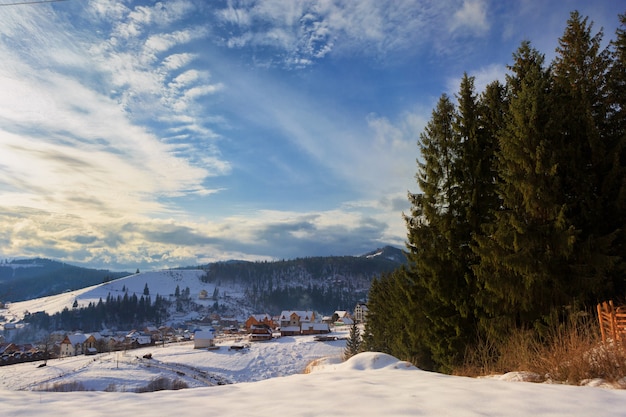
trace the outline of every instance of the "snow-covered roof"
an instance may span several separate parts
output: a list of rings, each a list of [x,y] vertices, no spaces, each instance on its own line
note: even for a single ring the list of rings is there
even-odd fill
[[[75,334],[71,334],[67,335],[67,338],[72,345],[80,344],[84,343],[87,339],[86,335],[82,333],[73,333]]]
[[[314,319],[314,312],[312,311],[300,311],[284,310],[281,314],[281,320],[287,320],[294,314],[295,314],[299,317],[300,321],[308,321],[312,320],[313,317]]]

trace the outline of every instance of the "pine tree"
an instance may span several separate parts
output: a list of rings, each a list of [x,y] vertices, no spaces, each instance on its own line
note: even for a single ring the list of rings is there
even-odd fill
[[[361,346],[362,346],[362,342],[360,330],[356,322],[352,322],[354,323],[351,325],[349,337],[346,342],[346,346],[343,355],[344,361],[359,353],[362,351]]]
[[[506,77],[510,103],[504,128],[500,131],[497,168],[499,175],[498,187],[502,208],[494,212],[494,221],[484,226],[484,236],[476,236],[476,250],[480,256],[480,262],[475,268],[481,291],[477,293],[479,305],[491,316],[498,318],[487,326],[498,334],[514,324],[534,322],[548,312],[551,306],[565,303],[563,283],[558,279],[566,270],[567,258],[571,254],[575,231],[566,218],[566,207],[559,199],[564,194],[558,175],[559,134],[552,129],[551,77],[544,65],[544,56],[524,41],[514,56],[514,64],[510,68],[512,75]]]
[[[626,230],[623,226],[623,221],[626,217],[626,13],[619,16],[621,26],[616,31],[616,38],[611,43],[612,48],[611,63],[608,75],[608,96],[609,104],[608,127],[609,135],[607,153],[613,156],[603,189],[603,194],[605,193],[611,197],[610,211],[606,216],[614,221],[621,229],[613,242],[611,254],[616,254],[621,258],[610,275],[612,294],[626,294],[626,266],[623,259],[623,255],[626,251]]]
[[[583,295],[583,301],[593,301],[611,285],[605,280],[615,266],[617,258],[611,254],[611,247],[619,229],[623,228],[623,218],[617,220],[614,209],[616,178],[610,175],[614,162],[615,147],[607,130],[608,115],[611,105],[607,98],[608,69],[610,64],[609,50],[601,48],[603,34],[602,30],[592,36],[593,24],[573,11],[556,50],[557,54],[552,66],[555,86],[555,112],[553,116],[561,135],[561,158],[558,165],[558,173],[562,182],[564,202],[567,206],[567,214],[578,231],[573,255],[570,262],[573,267],[569,272],[570,279],[568,285],[573,291]]]
[[[478,180],[474,171],[476,164],[480,165],[479,157],[482,144],[479,137],[477,121],[478,108],[473,87],[473,79],[465,75],[460,89],[458,113],[448,97],[442,96],[420,139],[419,146],[424,162],[418,162],[418,183],[423,193],[408,196],[412,204],[411,215],[405,217],[408,229],[410,267],[406,274],[411,284],[407,288],[407,297],[410,301],[410,308],[422,311],[412,311],[410,315],[425,318],[418,333],[423,335],[422,343],[439,370],[448,371],[460,361],[468,338],[474,338],[474,304],[475,281],[470,266],[473,262],[474,255],[470,248],[472,230],[469,224],[470,217],[479,222],[478,204],[480,191],[476,194]]]

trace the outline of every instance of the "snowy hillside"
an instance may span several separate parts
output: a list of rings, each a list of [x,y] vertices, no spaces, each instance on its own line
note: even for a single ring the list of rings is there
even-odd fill
[[[169,299],[173,297],[177,286],[182,290],[189,288],[191,299],[201,307],[207,308],[215,303],[211,296],[217,287],[219,294],[219,303],[228,309],[230,313],[244,317],[251,313],[245,302],[242,288],[236,285],[219,285],[202,282],[200,278],[206,273],[201,270],[167,270],[161,271],[139,273],[101,284],[52,296],[7,304],[5,309],[0,309],[0,324],[19,321],[24,317],[25,312],[33,313],[43,311],[51,315],[61,311],[65,308],[72,309],[75,302],[77,307],[85,307],[92,303],[96,304],[100,299],[105,300],[109,294],[114,298],[123,294],[142,296],[147,285],[149,293],[153,300],[157,294]],[[178,320],[194,318],[201,313],[194,311],[190,311],[185,314],[173,317]],[[201,299],[199,295],[203,289],[209,295],[209,299]]]

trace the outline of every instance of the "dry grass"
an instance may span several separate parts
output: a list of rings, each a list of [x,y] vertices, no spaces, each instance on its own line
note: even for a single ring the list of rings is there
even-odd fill
[[[453,373],[460,375],[480,376],[504,373],[514,371],[526,371],[537,375],[537,382],[549,381],[574,385],[579,385],[593,379],[600,379],[619,386],[626,382],[626,346],[620,343],[602,343],[597,320],[591,315],[573,315],[568,322],[555,325],[543,332],[542,337],[534,330],[518,330],[511,332],[507,339],[500,341],[488,339],[479,341],[475,347],[467,352],[464,364]]]
[[[60,392],[69,392],[84,391],[88,391],[84,385],[80,382],[74,381],[68,382],[57,382],[53,384],[47,384],[40,388],[36,389],[37,391]]]

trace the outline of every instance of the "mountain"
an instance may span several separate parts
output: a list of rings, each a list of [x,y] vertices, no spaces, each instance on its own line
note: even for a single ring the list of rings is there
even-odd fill
[[[380,248],[360,256],[362,257],[369,258],[373,258],[378,257],[383,258],[395,263],[402,264],[407,262],[406,256],[404,252],[400,249],[390,246],[385,246],[382,248]]]
[[[47,295],[54,289],[62,288],[57,295],[8,303],[0,321],[17,323],[24,318],[24,312],[29,312],[26,318],[30,323],[51,330],[68,330],[80,328],[85,331],[96,331],[104,327],[133,328],[149,322],[159,324],[180,322],[209,316],[214,313],[244,319],[254,313],[278,314],[283,310],[312,310],[327,316],[338,310],[352,310],[357,303],[365,301],[373,278],[400,267],[402,251],[387,246],[362,256],[344,256],[316,257],[270,262],[221,262],[195,267],[139,273],[111,280],[100,278],[98,283],[81,289],[71,288],[67,282],[59,283],[59,277],[64,277],[75,268],[87,275],[94,271],[49,261],[37,260],[20,264],[29,266],[1,265],[6,269],[12,269],[16,276],[28,271],[42,284],[48,282]],[[45,264],[60,267],[47,278],[42,273]],[[9,284],[16,288],[23,282],[13,276]]]
[[[208,283],[227,283],[241,285],[244,289],[247,301],[258,311],[280,311],[286,309],[311,309],[328,314],[339,309],[352,309],[356,303],[365,300],[373,278],[394,270],[407,261],[401,250],[388,246],[360,256],[335,256],[302,258],[270,262],[222,262],[202,266],[208,272],[203,279]]]
[[[36,258],[37,259],[13,260],[5,260],[0,263],[0,301],[20,301],[57,294],[69,290],[75,290],[114,279],[129,275],[129,272],[113,272],[106,270],[98,270],[79,267],[48,259]]]

